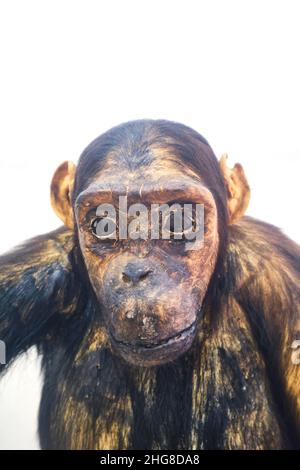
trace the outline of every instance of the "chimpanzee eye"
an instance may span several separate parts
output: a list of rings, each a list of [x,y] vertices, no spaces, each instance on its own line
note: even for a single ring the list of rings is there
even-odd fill
[[[97,226],[100,220],[100,218],[95,218],[91,223],[91,227],[92,231],[96,236],[97,234]]]
[[[104,217],[98,217],[94,218],[91,222],[91,230],[94,235],[98,238],[103,240],[108,239],[116,239],[116,224],[114,220],[111,218],[106,216]]]
[[[191,232],[195,225],[195,221],[193,217],[189,216],[184,213],[183,208],[173,211],[167,216],[163,222],[162,227],[163,238],[170,238],[176,241],[180,241],[185,240],[186,234]]]

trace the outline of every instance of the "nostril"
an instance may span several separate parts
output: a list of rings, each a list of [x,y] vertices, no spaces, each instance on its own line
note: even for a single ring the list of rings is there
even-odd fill
[[[136,283],[145,279],[151,272],[152,274],[152,270],[148,269],[146,270],[143,268],[134,269],[130,268],[131,269],[126,269],[122,272],[122,276],[123,282],[128,283]]]
[[[140,275],[139,280],[142,280],[146,278],[152,271],[153,270],[149,270],[144,273]]]
[[[131,281],[131,277],[130,276],[123,272],[122,275],[123,282],[128,283],[132,282]]]

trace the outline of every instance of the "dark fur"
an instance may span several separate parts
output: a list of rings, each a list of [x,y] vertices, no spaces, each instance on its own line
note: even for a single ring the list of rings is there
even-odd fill
[[[203,306],[203,319],[192,347],[187,353],[171,363],[147,369],[128,365],[112,353],[109,344],[97,335],[104,327],[98,305],[88,282],[76,239],[70,230],[61,229],[36,239],[0,258],[0,339],[6,341],[8,362],[35,344],[43,357],[42,362],[45,378],[39,417],[39,434],[42,448],[53,449],[127,448],[142,449],[275,449],[299,447],[299,408],[297,402],[299,375],[297,367],[290,364],[290,345],[298,334],[300,283],[300,249],[276,228],[250,218],[244,218],[227,232],[224,185],[217,165],[206,142],[188,128],[179,128],[170,123],[158,121],[159,134],[171,133],[183,143],[175,148],[184,162],[195,166],[214,195],[218,205],[222,243],[218,263]],[[74,197],[94,173],[99,162],[99,152],[107,152],[113,141],[120,146],[119,137],[129,131],[120,127],[113,136],[107,134],[100,145],[96,141],[89,146],[80,162]],[[207,157],[195,161],[193,139],[207,148]],[[137,127],[142,136],[145,128]],[[92,151],[95,158],[86,157]]]

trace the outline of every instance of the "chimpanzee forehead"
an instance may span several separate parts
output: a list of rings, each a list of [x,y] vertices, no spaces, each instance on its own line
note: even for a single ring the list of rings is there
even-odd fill
[[[85,207],[92,207],[103,203],[118,204],[120,195],[128,197],[128,203],[169,203],[172,201],[191,201],[202,203],[209,207],[214,207],[214,200],[211,192],[201,181],[197,175],[180,172],[174,166],[166,175],[165,171],[153,173],[150,167],[142,174],[137,175],[128,171],[123,173],[121,172],[117,173],[103,172],[83,191],[77,197],[75,203],[76,208]]]
[[[165,145],[164,147],[160,146],[152,146],[145,149],[143,153],[133,153],[129,154],[121,150],[113,150],[108,154],[102,163],[102,167],[94,176],[93,181],[115,180],[116,175],[120,182],[129,182],[138,180],[145,181],[156,181],[162,178],[167,177],[171,179],[186,175],[195,177],[201,181],[201,175],[198,174],[182,161],[180,156],[175,152],[174,148]]]
[[[130,122],[114,128],[93,141],[84,151],[81,156],[77,168],[73,196],[73,203],[78,196],[92,185],[105,181],[116,181],[127,186],[133,181],[138,181],[146,183],[156,182],[164,178],[171,180],[181,178],[185,175],[191,176],[213,188],[221,181],[218,162],[207,142],[198,133],[187,127],[177,123],[166,121],[145,121]]]

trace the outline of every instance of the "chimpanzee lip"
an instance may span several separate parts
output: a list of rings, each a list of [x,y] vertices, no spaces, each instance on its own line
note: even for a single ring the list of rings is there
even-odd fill
[[[121,346],[135,350],[139,351],[144,350],[158,350],[167,346],[172,345],[185,340],[195,332],[196,322],[193,322],[190,326],[172,336],[165,339],[156,344],[128,343],[118,340],[111,335],[114,342]]]

